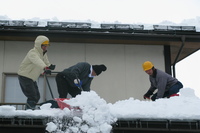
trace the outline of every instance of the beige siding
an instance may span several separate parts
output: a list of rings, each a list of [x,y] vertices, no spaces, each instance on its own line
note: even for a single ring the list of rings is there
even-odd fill
[[[31,42],[27,42],[11,41],[5,41],[5,49],[4,64],[4,68],[3,72],[16,72],[18,71],[19,65],[26,55],[28,51],[32,48],[33,48],[33,43]]]
[[[71,44],[67,43],[61,43],[51,42],[51,46],[48,49],[48,56],[50,63],[55,64],[56,64],[56,70],[54,71],[61,71],[65,68],[70,67],[72,65],[76,64],[77,62],[81,62],[85,61],[85,44],[79,44],[75,43]]]
[[[2,97],[2,88],[3,88],[3,82],[2,83],[3,79],[2,79],[2,76],[3,76],[2,73],[4,71],[3,69],[4,68],[4,41],[0,41],[0,86],[1,88],[0,88],[0,97]],[[1,98],[0,98],[1,99]]]
[[[86,57],[87,61],[92,63],[93,64],[105,64],[107,67],[107,71],[102,73],[102,74],[95,78],[94,80],[91,88],[96,91],[99,95],[107,101],[109,102],[113,102],[124,97],[126,97],[126,94],[124,90],[125,89],[125,52],[124,54],[125,45],[117,45],[111,44],[113,45],[109,45],[93,44],[95,45],[89,44],[91,45],[87,45],[87,55]]]

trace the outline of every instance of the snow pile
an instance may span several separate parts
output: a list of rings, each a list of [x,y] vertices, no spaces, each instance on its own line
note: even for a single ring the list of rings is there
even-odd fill
[[[11,116],[15,116],[15,114],[16,108],[11,106],[6,105],[4,106],[0,106],[0,116],[11,117]]]
[[[164,99],[159,99],[155,101],[142,101],[132,98],[131,98],[127,100],[119,101],[112,105],[110,105],[110,109],[111,113],[112,114],[119,119],[143,118],[164,119],[200,119],[200,106],[197,105],[200,103],[200,98],[196,97],[193,90],[189,88],[185,88],[180,90],[180,96],[178,97],[173,97],[169,99],[163,98]]]
[[[150,119],[200,119],[200,107],[197,105],[200,103],[200,99],[194,95],[194,89],[187,88],[183,88],[185,89],[181,89],[179,97],[173,97],[169,99],[159,99],[155,101],[142,101],[132,98],[127,99],[129,100],[123,100],[119,101],[114,104],[107,104],[105,100],[101,99],[94,91],[88,92],[84,92],[80,95],[70,100],[63,101],[70,105],[79,106],[82,110],[82,117],[75,117],[71,120],[71,124],[69,125],[64,124],[57,121],[55,121],[64,127],[69,127],[64,130],[59,130],[65,132],[81,132],[79,131],[90,133],[98,132],[105,133],[110,133],[111,129],[112,129],[111,124],[115,122],[118,119],[136,119],[140,118],[141,119],[145,118]],[[56,132],[57,130],[62,128],[57,128]]]
[[[15,107],[9,106],[0,106],[0,113],[1,117],[14,117],[16,116],[39,117],[39,118],[48,116],[50,118],[47,124],[46,130],[53,133],[78,133],[82,132],[93,133],[110,133],[112,128],[111,124],[115,122],[120,119],[166,119],[193,119],[200,120],[200,105],[199,107],[200,99],[195,96],[194,90],[189,88],[181,89],[179,97],[173,97],[169,99],[159,99],[155,101],[143,101],[131,98],[124,100],[118,101],[114,104],[108,103],[103,99],[98,96],[94,91],[88,92],[83,92],[75,98],[69,100],[65,100],[66,103],[75,106],[79,106],[82,112],[74,110],[70,110],[67,108],[62,109],[64,110],[50,108],[51,104],[45,104],[39,108],[42,110],[16,110]]]
[[[76,98],[73,98],[69,100],[65,100],[62,102],[65,102],[70,105],[77,106],[82,109],[81,110],[81,115],[77,117],[78,116],[71,115],[75,117],[70,118],[68,117],[66,122],[63,122],[63,118],[61,119],[54,118],[54,124],[57,125],[57,128],[53,128],[56,129],[53,131],[62,132],[72,133],[76,132],[99,133],[110,133],[110,132],[112,128],[111,124],[115,122],[117,119],[110,113],[108,104],[107,104],[105,100],[102,99],[93,91],[90,92],[82,92],[82,94],[77,96]],[[48,124],[46,130],[51,131],[52,131],[50,127],[52,124]],[[76,110],[71,110],[71,112],[70,114],[80,113],[80,112],[76,112]],[[64,110],[68,110],[66,107]]]

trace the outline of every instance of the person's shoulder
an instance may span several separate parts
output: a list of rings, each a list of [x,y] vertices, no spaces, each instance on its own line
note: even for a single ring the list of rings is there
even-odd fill
[[[34,48],[33,48],[29,50],[28,53],[29,54],[35,54],[39,52]]]
[[[168,76],[166,75],[170,75],[169,74],[161,70],[157,69],[157,74],[159,75],[163,75],[161,76],[165,75]]]
[[[163,71],[159,69],[156,69],[157,73],[157,75],[164,75],[167,74]]]
[[[165,73],[165,72],[161,70],[156,68],[157,72]]]
[[[87,65],[91,65],[87,62],[80,62],[77,64]]]

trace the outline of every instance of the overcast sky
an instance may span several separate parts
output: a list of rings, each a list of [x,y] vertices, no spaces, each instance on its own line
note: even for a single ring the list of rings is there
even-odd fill
[[[0,19],[9,20],[41,20],[68,21],[88,21],[102,23],[114,23],[116,22],[126,24],[151,24],[153,25],[158,24],[177,25],[186,26],[184,25],[192,26],[196,26],[196,28],[200,33],[200,0],[0,0],[1,5],[0,12]],[[199,81],[200,77],[200,71],[198,70],[200,65],[200,51],[187,58],[182,61],[176,65],[177,73],[177,78],[181,80],[186,87],[190,87],[196,90],[197,95],[200,97],[200,85]]]
[[[200,8],[200,0],[0,0],[1,4],[0,13],[1,16],[6,16],[12,19],[32,19],[36,17],[43,19],[57,19],[61,21],[64,20],[89,20],[101,22],[113,22],[118,21],[122,23],[159,23],[166,20],[176,23],[180,23],[186,19],[196,19],[197,16],[199,16]]]

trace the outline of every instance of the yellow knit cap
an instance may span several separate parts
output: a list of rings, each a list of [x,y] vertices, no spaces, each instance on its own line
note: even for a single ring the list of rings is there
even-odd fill
[[[49,41],[44,41],[41,45],[49,46],[49,44],[50,46]]]

